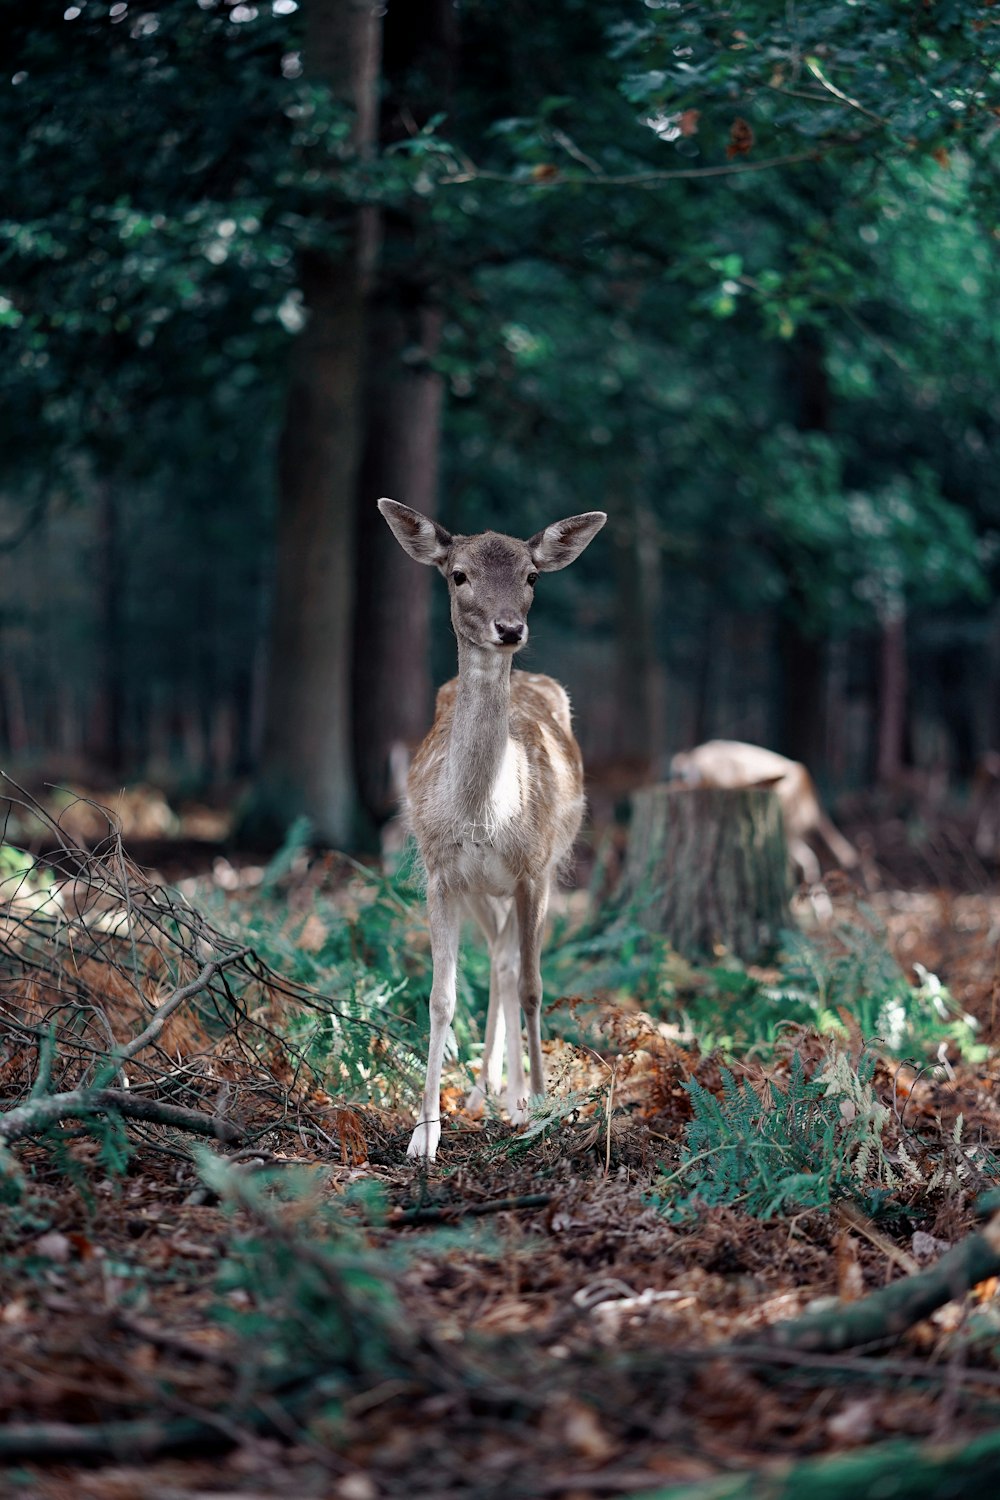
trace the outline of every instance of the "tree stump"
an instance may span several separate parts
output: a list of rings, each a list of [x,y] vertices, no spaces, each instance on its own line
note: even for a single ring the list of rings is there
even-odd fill
[[[664,934],[678,952],[689,958],[710,956],[722,947],[750,962],[774,952],[781,930],[791,926],[789,860],[779,799],[768,789],[717,789],[668,784],[640,790],[634,796],[621,893],[643,925]]]

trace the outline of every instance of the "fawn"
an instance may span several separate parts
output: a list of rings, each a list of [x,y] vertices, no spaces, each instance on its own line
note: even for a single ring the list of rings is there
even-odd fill
[[[531,1098],[545,1097],[540,1024],[542,990],[539,955],[551,885],[579,830],[584,806],[582,758],[572,731],[569,701],[563,687],[547,676],[512,671],[513,656],[528,642],[527,618],[538,574],[563,569],[577,558],[607,520],[604,512],[590,512],[550,524],[526,542],[492,531],[472,536],[452,536],[442,525],[391,499],[379,499],[379,509],[402,547],[414,561],[438,568],[448,582],[452,624],[458,641],[458,675],[438,691],[433,726],[416,752],[407,780],[407,812],[424,864],[433,969],[427,1073],[421,1111],[408,1150],[409,1156],[434,1161],[440,1137],[440,1083],[444,1050],[455,1007],[458,949],[463,916],[472,915],[484,934],[490,953],[490,990],[481,1072],[467,1102],[470,1110],[480,1111],[487,1095],[499,1092],[506,1033],[508,1113],[516,1124],[526,1119],[528,1099],[522,1054],[521,1011],[526,1019]]]
[[[835,826],[823,810],[813,780],[803,765],[762,747],[738,741],[712,740],[673,756],[670,774],[692,784],[719,788],[772,787],[781,804],[790,858],[807,884],[814,885],[822,878],[820,862],[807,840],[820,840],[846,871],[859,864],[858,852]]]

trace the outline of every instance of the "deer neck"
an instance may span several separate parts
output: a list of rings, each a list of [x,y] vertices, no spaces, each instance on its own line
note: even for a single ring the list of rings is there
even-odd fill
[[[458,687],[449,746],[448,773],[459,829],[475,842],[490,842],[507,815],[515,787],[506,785],[514,776],[513,748],[510,740],[511,654],[477,647],[460,638]]]

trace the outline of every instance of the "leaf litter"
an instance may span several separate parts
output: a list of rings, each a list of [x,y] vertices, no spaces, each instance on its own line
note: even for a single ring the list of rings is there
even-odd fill
[[[67,1120],[9,1147],[0,1256],[0,1465],[2,1492],[53,1497],[287,1495],[376,1500],[381,1496],[636,1495],[899,1438],[963,1440],[999,1424],[996,1282],[985,1282],[874,1351],[834,1357],[761,1353],[759,1333],[838,1297],[851,1302],[932,1261],[974,1228],[976,1197],[993,1186],[1000,1140],[994,1039],[1000,898],[987,888],[971,894],[886,891],[876,899],[887,943],[903,965],[937,975],[981,1027],[974,1059],[942,1040],[936,1058],[876,1055],[870,1088],[884,1108],[878,1172],[869,1165],[857,1192],[821,1206],[791,1198],[767,1218],[748,1214],[745,1176],[728,1199],[698,1201],[698,1164],[687,1159],[693,1081],[723,1101],[727,1069],[747,1110],[794,1108],[793,1057],[800,1057],[806,1083],[820,1075],[831,1040],[802,1024],[764,1050],[701,1052],[693,1031],[632,995],[572,997],[555,1010],[546,1066],[559,1091],[547,1115],[519,1134],[499,1119],[466,1120],[456,1066],[438,1165],[421,1171],[405,1158],[419,1032],[390,1003],[373,1019],[342,986],[325,997],[254,950],[178,1009],[174,1026],[126,1064],[129,1086],[239,1123],[242,1145],[206,1147],[165,1124]],[[184,907],[126,862],[119,840],[93,855],[57,838],[56,881],[98,888],[101,902],[9,904],[0,998],[10,1027],[0,1070],[5,1110],[93,1077],[215,953],[238,953],[247,934],[237,895],[227,896],[231,925]],[[366,905],[349,871],[317,866],[285,876],[279,897],[310,974],[325,960],[337,909],[357,915]],[[844,1023],[840,1043],[855,1067],[874,1044]],[[417,936],[403,960],[417,985],[424,961]],[[364,962],[383,940],[354,926]],[[740,1171],[739,1112],[724,1127]],[[683,1005],[695,1017],[700,978]],[[749,976],[762,993],[774,976]]]

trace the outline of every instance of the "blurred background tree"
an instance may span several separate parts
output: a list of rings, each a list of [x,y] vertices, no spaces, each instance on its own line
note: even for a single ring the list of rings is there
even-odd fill
[[[532,661],[569,683],[589,764],[599,779],[661,771],[670,752],[716,733],[755,740],[804,759],[835,785],[893,782],[905,764],[967,777],[979,752],[1000,742],[1000,616],[995,605],[999,506],[988,456],[997,436],[996,92],[998,20],[989,4],[828,6],[560,0],[540,14],[521,0],[391,0],[384,14],[340,0],[42,4],[0,20],[9,73],[0,90],[0,323],[6,354],[0,366],[0,736],[17,766],[158,779],[176,792],[250,785],[254,826],[271,837],[301,812],[333,843],[361,840],[391,811],[390,747],[419,737],[454,655],[433,575],[406,564],[379,528],[373,500],[387,492],[466,531],[489,525],[526,535],[557,515],[599,506],[610,511],[609,542],[539,593]]]

